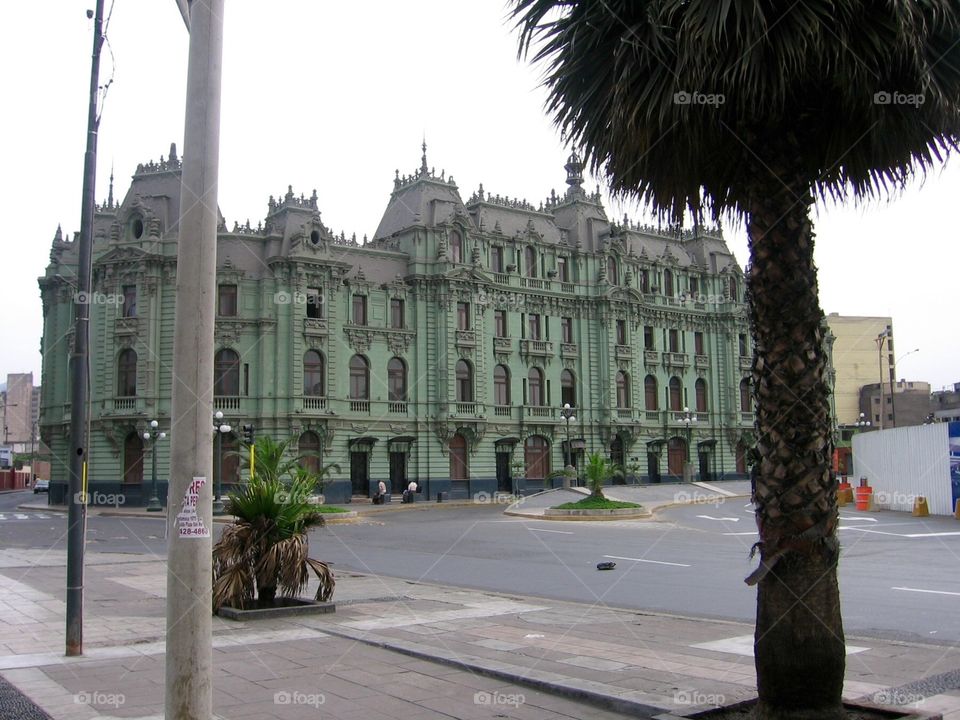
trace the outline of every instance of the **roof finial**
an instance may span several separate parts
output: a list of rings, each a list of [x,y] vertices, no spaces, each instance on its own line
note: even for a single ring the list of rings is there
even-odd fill
[[[114,204],[113,188],[114,182],[114,168],[112,162],[111,167],[111,174],[109,180],[109,189],[107,202],[107,206],[112,208]]]
[[[424,132],[422,144],[422,150],[421,167],[420,169],[423,176],[427,175],[428,171],[428,167],[427,163],[426,152],[427,146],[425,140],[425,134]]]

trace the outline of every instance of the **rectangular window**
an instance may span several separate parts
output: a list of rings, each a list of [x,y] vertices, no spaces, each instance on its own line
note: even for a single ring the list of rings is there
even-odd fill
[[[619,345],[627,345],[627,338],[626,321],[622,319],[618,319],[616,322],[616,343]]]
[[[689,290],[691,298],[694,302],[698,301],[697,297],[700,291],[699,284],[699,278],[695,277],[690,277],[689,282]]]
[[[249,364],[244,364],[244,396],[249,396],[250,374],[250,368]]]
[[[218,285],[218,315],[222,317],[233,317],[237,316],[237,286],[233,284],[227,285]]]
[[[640,291],[645,294],[650,293],[650,288],[649,271],[646,269],[641,269],[639,272],[639,283]]]
[[[744,334],[739,334],[738,338],[739,344],[739,352],[740,356],[748,356],[747,341],[747,336]]]
[[[457,326],[459,330],[470,330],[470,307],[469,303],[461,302],[457,302]]]
[[[306,295],[307,304],[306,311],[307,318],[314,319],[319,319],[323,318],[323,296],[320,288],[308,288]]]
[[[504,273],[504,255],[503,248],[498,246],[491,247],[491,271],[495,273]]]
[[[655,350],[655,341],[654,328],[651,326],[644,326],[644,348],[647,350]]]
[[[494,331],[495,337],[503,338],[507,337],[507,314],[505,310],[496,310],[494,313]]]
[[[529,340],[539,341],[541,338],[541,331],[540,314],[530,314],[528,317]]]
[[[569,344],[573,342],[572,318],[568,317],[563,317],[561,320],[561,342]]]
[[[695,355],[705,355],[704,342],[704,336],[702,332],[695,332],[694,336],[695,346]]]
[[[122,316],[126,318],[137,317],[137,294],[135,285],[124,285],[122,288],[123,299]]]
[[[569,282],[569,277],[567,261],[566,257],[557,257],[557,273],[559,281],[565,283]]]
[[[367,325],[367,297],[364,295],[354,294],[352,300],[352,321],[354,325]]]
[[[679,344],[679,335],[678,330],[672,328],[669,332],[669,351],[672,353],[680,353]]]
[[[399,298],[391,298],[390,303],[390,326],[394,329],[401,329],[405,327],[404,316],[404,300]]]

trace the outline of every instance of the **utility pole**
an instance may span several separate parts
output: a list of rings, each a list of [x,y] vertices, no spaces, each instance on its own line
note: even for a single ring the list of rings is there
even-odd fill
[[[217,197],[224,0],[177,0],[190,34],[178,244],[171,431],[171,460],[168,507],[168,548],[165,707],[166,720],[209,720],[212,716],[212,547],[210,533],[212,525],[212,487],[208,481],[213,461],[213,439],[210,429],[214,373],[213,358],[218,210]]]
[[[86,430],[88,411],[87,404],[88,346],[96,161],[98,130],[97,99],[99,87],[100,52],[102,43],[103,0],[97,0],[94,16],[94,29],[89,94],[87,134],[82,191],[81,224],[78,243],[77,292],[74,298],[75,311],[74,344],[71,362],[72,387],[71,400],[69,479],[66,502],[68,507],[66,614],[66,656],[77,656],[83,653],[83,591],[86,500]]]

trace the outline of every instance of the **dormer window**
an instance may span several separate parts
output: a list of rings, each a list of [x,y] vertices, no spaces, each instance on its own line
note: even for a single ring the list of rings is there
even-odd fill
[[[607,258],[607,276],[609,284],[618,285],[618,280],[617,265],[616,260],[612,255]]]
[[[463,240],[461,234],[455,230],[450,233],[449,249],[450,259],[452,263],[463,263]]]
[[[538,276],[537,267],[537,255],[536,251],[532,246],[528,246],[525,250],[525,256],[524,260],[526,275],[531,278],[535,278]]]
[[[139,240],[142,236],[144,232],[144,223],[142,217],[135,215],[131,218],[129,226],[131,234],[135,240]]]

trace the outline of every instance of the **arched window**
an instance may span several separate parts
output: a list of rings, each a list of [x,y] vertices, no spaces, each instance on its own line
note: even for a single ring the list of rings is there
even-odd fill
[[[369,400],[369,362],[366,357],[359,355],[355,355],[351,357],[349,364],[349,385],[350,399],[357,400]]]
[[[654,411],[658,410],[658,386],[656,378],[652,375],[647,375],[644,381],[645,403],[645,409],[648,411]]]
[[[143,477],[143,459],[144,451],[143,440],[141,436],[138,432],[131,432],[126,437],[124,443],[123,468],[123,483],[128,484],[137,484],[142,483]]]
[[[299,459],[300,465],[305,469],[318,474],[320,467],[320,457],[319,453],[321,448],[319,435],[312,431],[306,431],[300,436],[298,444],[300,456]]]
[[[389,360],[387,368],[388,374],[388,400],[395,402],[407,401],[407,378],[406,365],[402,359],[394,357]]]
[[[729,279],[729,290],[731,299],[735,302],[739,301],[739,285],[736,277],[731,275]]]
[[[751,388],[751,382],[749,378],[743,378],[740,383],[740,404],[742,412],[750,412],[754,409],[752,407]]]
[[[537,368],[531,368],[528,374],[528,404],[532,406],[541,406],[545,404],[544,392],[543,375],[542,371]]]
[[[538,277],[537,260],[537,255],[536,251],[531,245],[525,248],[525,269],[527,277],[534,278]]]
[[[509,370],[503,365],[497,364],[494,369],[494,404],[498,406],[506,406],[510,404],[510,377]]]
[[[240,396],[240,358],[238,353],[231,349],[223,349],[218,351],[215,357],[214,396]]]
[[[470,365],[467,361],[461,359],[457,362],[455,370],[456,384],[456,398],[457,402],[473,402],[473,384],[472,369]]]
[[[463,435],[458,433],[453,436],[448,445],[450,461],[450,480],[469,480],[469,464],[466,440]]]
[[[707,402],[707,388],[706,381],[701,378],[696,381],[695,386],[695,396],[696,411],[701,413],[708,411]]]
[[[672,377],[669,382],[668,392],[669,396],[669,407],[671,411],[679,412],[683,409],[682,388],[681,381],[676,377]]]
[[[550,474],[550,447],[548,441],[543,436],[535,435],[527,438],[524,446],[525,464],[525,477],[529,480],[542,480]]]
[[[129,397],[136,396],[137,376],[137,355],[135,351],[131,349],[124,349],[119,354],[117,364],[117,396],[124,397]]]
[[[674,282],[673,273],[669,270],[664,270],[663,277],[664,295],[668,297],[674,297]]]
[[[614,285],[618,284],[617,260],[612,256],[608,256],[606,266],[606,272],[609,283]]]
[[[572,408],[576,406],[576,399],[575,376],[570,370],[565,369],[560,373],[561,395],[561,405],[569,404]]]
[[[321,397],[325,396],[325,369],[323,356],[317,350],[309,350],[304,354],[303,367],[303,379],[304,385],[303,392],[304,396],[308,396]]]
[[[631,407],[630,398],[629,375],[623,371],[618,371],[616,377],[616,399],[618,408],[627,408]]]
[[[450,233],[449,240],[449,253],[451,262],[456,263],[463,263],[463,240],[461,234],[455,230]]]

